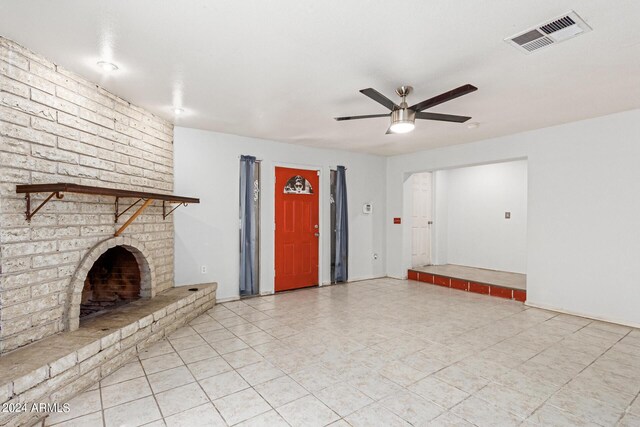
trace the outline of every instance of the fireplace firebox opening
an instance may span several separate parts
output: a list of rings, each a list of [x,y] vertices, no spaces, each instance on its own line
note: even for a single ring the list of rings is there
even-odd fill
[[[84,283],[80,308],[80,320],[95,316],[140,298],[141,284],[141,271],[134,254],[122,246],[114,246],[102,254],[95,262],[88,273]]]

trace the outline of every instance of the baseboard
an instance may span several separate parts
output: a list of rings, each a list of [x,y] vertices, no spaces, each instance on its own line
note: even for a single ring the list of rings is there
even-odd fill
[[[333,283],[329,281],[324,281],[321,286],[327,286],[337,284],[357,282],[368,280],[371,280],[383,278],[388,277],[386,276],[359,276],[361,277],[351,278],[346,282],[343,282]]]
[[[348,282],[346,283],[355,282],[356,282],[368,280],[381,279],[386,277],[388,276],[385,275],[381,276],[363,276],[354,278],[350,278]]]
[[[222,303],[236,301],[240,300],[242,298],[239,296],[231,296],[233,297],[221,298],[217,299],[217,303]],[[251,297],[262,296],[272,295],[275,293],[272,291],[264,291],[259,294],[260,295],[253,296]]]
[[[240,300],[240,297],[238,296],[231,296],[233,297],[221,298],[217,298],[216,303],[222,303],[234,301]]]
[[[524,304],[531,307],[536,308],[553,311],[560,313],[565,314],[581,317],[594,320],[626,326],[634,328],[640,328],[640,323],[637,323],[614,319],[605,318],[585,313],[572,311],[570,310],[559,308],[545,304],[540,304],[527,300]]]
[[[363,276],[355,278],[349,279],[348,283],[377,279],[388,277],[389,276]],[[236,301],[241,299],[240,296],[234,296],[230,297],[222,298],[217,298],[217,303],[222,303]],[[276,291],[260,291],[260,296],[274,295]],[[322,287],[333,285],[333,283],[324,281],[320,286]]]

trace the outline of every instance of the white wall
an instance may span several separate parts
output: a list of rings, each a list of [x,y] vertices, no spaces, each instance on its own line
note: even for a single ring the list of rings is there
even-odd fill
[[[384,220],[385,216],[385,158],[341,151],[317,149],[206,131],[176,127],[174,147],[175,163],[175,193],[200,197],[202,203],[178,209],[175,213],[175,265],[176,285],[182,285],[216,281],[219,285],[217,296],[222,300],[238,297],[239,255],[238,217],[239,205],[239,156],[243,154],[255,156],[262,161],[261,168],[262,195],[261,206],[261,293],[273,292],[274,262],[273,246],[274,202],[274,179],[275,165],[321,169],[321,207],[320,224],[321,242],[320,261],[321,267],[320,283],[328,283],[330,279],[330,236],[328,229],[330,223],[329,186],[329,170],[337,165],[347,166],[350,239],[349,264],[349,279],[354,280],[385,276],[384,250],[385,246]],[[373,203],[373,214],[362,214],[362,205],[367,202]],[[206,274],[199,272],[203,264],[209,268]],[[377,260],[372,259],[375,252],[379,255]]]
[[[387,221],[402,214],[403,183],[409,173],[490,163],[524,158],[528,159],[527,295],[529,304],[640,326],[640,261],[640,131],[640,109],[483,141],[389,158],[387,164]],[[387,227],[387,273],[394,277],[405,277],[410,250],[401,228]]]
[[[446,239],[436,247],[441,251],[435,258],[441,263],[446,263],[513,272],[526,273],[527,183],[527,162],[523,160],[437,171],[433,174],[438,184],[435,194],[436,215],[434,219],[435,234],[440,239]],[[504,219],[507,211],[511,213],[511,219]]]

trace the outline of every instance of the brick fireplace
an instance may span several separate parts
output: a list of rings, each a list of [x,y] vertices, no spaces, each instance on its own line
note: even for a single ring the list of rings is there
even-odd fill
[[[174,286],[174,234],[173,221],[161,200],[176,201],[166,196],[173,191],[173,124],[118,97],[10,40],[0,37],[0,402],[63,402],[108,375],[148,346],[215,305],[216,284],[203,284],[187,288]],[[64,192],[20,194],[17,187],[51,183],[103,189],[100,193]],[[0,424],[30,425],[46,414],[18,413],[1,413]],[[145,199],[141,213],[124,209],[137,203],[130,193],[156,195]],[[115,190],[120,191],[120,197],[112,197]],[[33,214],[43,201],[48,202]]]
[[[173,128],[172,124],[116,96],[9,40],[0,38],[0,183],[0,355],[58,332],[77,328],[84,285],[92,266],[86,264],[89,259],[96,261],[115,241],[113,235],[127,217],[114,222],[114,198],[66,193],[63,198],[50,201],[28,223],[25,218],[25,197],[16,193],[16,185],[62,182],[170,194],[173,189]],[[146,298],[173,287],[173,222],[171,217],[163,219],[161,206],[155,202],[125,232],[124,237],[135,243],[130,247],[122,246],[138,263],[142,281],[139,296]],[[31,204],[36,207],[47,194],[33,194]],[[121,291],[118,298],[132,300]],[[120,199],[122,205],[134,201]]]

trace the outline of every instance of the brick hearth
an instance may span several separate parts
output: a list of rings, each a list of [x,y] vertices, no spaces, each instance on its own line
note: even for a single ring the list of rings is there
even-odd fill
[[[211,308],[215,305],[216,284],[203,284],[191,287],[181,287],[170,289],[149,300],[142,299],[123,307],[119,307],[104,315],[88,320],[82,328],[72,332],[65,332],[14,351],[0,358],[0,402],[19,403],[57,403],[61,405],[77,394],[116,370],[150,345]],[[0,425],[28,426],[43,418],[47,413],[29,411],[0,413]]]

